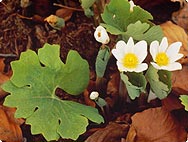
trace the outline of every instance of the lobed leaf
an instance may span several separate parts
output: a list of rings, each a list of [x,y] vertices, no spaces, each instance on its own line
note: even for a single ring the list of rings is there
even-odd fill
[[[132,100],[134,100],[137,96],[138,98],[141,92],[145,92],[146,85],[147,83],[145,77],[142,73],[129,72],[129,73],[126,74],[126,75],[122,73],[120,74],[121,78],[125,84],[129,95]]]
[[[186,95],[180,95],[181,104],[184,105],[186,111],[188,111],[188,96]]]
[[[149,68],[147,71],[145,77],[146,75],[146,78],[150,84],[150,86],[152,90],[159,99],[165,99],[163,98],[167,97],[171,90],[171,72],[163,70],[157,71],[159,70],[155,69],[151,64]]]
[[[90,7],[94,4],[96,0],[80,0],[81,4],[81,6],[84,10],[85,15],[89,17],[92,16],[93,16],[93,11],[91,11]]]
[[[134,23],[139,20],[139,21],[148,23],[150,19],[151,21],[153,18],[151,14],[138,6],[135,6],[133,12],[130,11],[130,5],[128,1],[129,0],[111,0],[109,4],[106,6],[102,15],[102,18],[105,23],[112,26],[120,31],[125,32],[127,28],[127,27],[130,23]]]
[[[97,109],[74,102],[66,100],[62,100],[57,97],[55,93],[56,88],[60,87],[65,91],[73,95],[78,95],[87,87],[89,79],[89,66],[86,60],[82,59],[77,52],[71,50],[68,54],[66,63],[64,64],[61,60],[59,56],[59,46],[55,45],[45,44],[43,48],[39,49],[38,55],[33,51],[29,50],[21,54],[20,60],[12,62],[11,65],[13,71],[13,75],[11,79],[1,87],[6,91],[10,93],[10,95],[6,97],[4,105],[17,108],[16,117],[26,119],[26,123],[31,125],[31,130],[32,134],[37,134],[41,133],[48,141],[53,140],[58,140],[59,137],[68,138],[76,140],[80,134],[84,133],[88,124],[88,119],[94,122],[99,123],[103,122],[103,118],[98,113]]]
[[[101,48],[98,53],[96,60],[95,66],[96,70],[96,73],[98,77],[103,77],[105,72],[108,61],[110,57],[110,51],[109,47],[104,47],[106,48]]]
[[[140,40],[145,40],[149,43],[151,43],[154,39],[160,41],[163,37],[163,33],[161,28],[159,27],[161,26],[154,26],[150,27],[150,25],[146,23],[141,23],[141,21],[137,21],[136,23],[128,25],[127,30],[124,34],[129,37],[133,37],[134,39],[139,41]]]

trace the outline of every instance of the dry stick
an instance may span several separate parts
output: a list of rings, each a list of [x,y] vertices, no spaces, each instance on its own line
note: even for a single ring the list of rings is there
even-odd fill
[[[4,54],[0,53],[0,57],[17,57],[17,55],[13,54]]]
[[[21,15],[17,13],[16,14],[17,16],[22,19],[32,20],[33,18],[32,17],[28,17]]]
[[[0,2],[0,4],[2,4],[9,12],[10,10],[7,5],[3,2]]]
[[[82,9],[80,9],[66,6],[60,4],[54,3],[53,4],[54,6],[58,6],[64,8],[75,11],[85,11]]]

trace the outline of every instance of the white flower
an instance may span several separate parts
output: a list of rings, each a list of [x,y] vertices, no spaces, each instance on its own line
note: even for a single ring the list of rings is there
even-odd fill
[[[143,40],[138,42],[134,45],[134,42],[132,37],[130,37],[127,43],[127,44],[123,41],[122,40],[117,42],[116,47],[117,48],[112,50],[112,54],[114,55],[117,60],[117,64],[118,68],[120,71],[131,72],[141,72],[147,69],[148,67],[149,66],[145,63],[142,63],[146,57],[147,55],[147,45],[146,41]]]
[[[95,91],[93,91],[92,93],[91,91],[90,98],[91,100],[95,100],[98,99],[99,95],[99,93]]]
[[[130,7],[130,12],[133,12],[133,7],[136,6],[132,0],[129,1]]]
[[[99,42],[103,44],[107,44],[110,40],[105,28],[101,26],[98,26],[95,31],[94,34],[95,39]]]
[[[181,42],[177,42],[173,43],[169,46],[168,47],[168,42],[166,37],[163,37],[162,42],[161,40],[160,46],[158,41],[153,41],[150,46],[150,53],[152,57],[154,62],[151,62],[152,66],[159,70],[167,70],[169,71],[180,70],[182,69],[182,65],[180,63],[176,62],[174,61],[176,61],[183,57],[183,54],[178,53],[182,44]]]

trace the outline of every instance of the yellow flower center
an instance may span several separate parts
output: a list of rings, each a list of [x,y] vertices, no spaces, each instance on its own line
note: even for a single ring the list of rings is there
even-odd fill
[[[98,32],[98,37],[101,37],[101,32]]]
[[[126,54],[122,60],[124,66],[128,68],[136,68],[138,64],[138,59],[136,55],[132,53],[127,53],[129,54]]]
[[[165,66],[169,64],[169,58],[165,52],[161,52],[163,53],[158,53],[156,57],[156,63],[160,66]]]

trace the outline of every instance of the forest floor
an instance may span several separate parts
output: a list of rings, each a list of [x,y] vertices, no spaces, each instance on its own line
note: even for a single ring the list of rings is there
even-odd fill
[[[170,142],[182,142],[187,139],[188,123],[188,114],[184,109],[179,99],[179,94],[188,94],[188,83],[185,82],[188,78],[187,67],[188,63],[187,59],[183,59],[182,63],[184,66],[182,72],[177,72],[173,74],[173,89],[169,96],[163,100],[156,99],[148,103],[143,96],[131,102],[122,103],[122,101],[118,98],[119,80],[120,80],[114,57],[110,58],[104,78],[104,86],[101,86],[102,90],[100,92],[108,105],[103,111],[99,109],[93,101],[89,100],[88,94],[93,90],[97,90],[98,89],[95,84],[96,77],[95,70],[95,61],[100,45],[93,36],[95,29],[98,25],[95,25],[93,18],[89,18],[85,16],[83,11],[76,11],[63,12],[62,17],[67,18],[65,25],[60,31],[52,28],[44,19],[51,14],[56,14],[57,10],[63,9],[61,7],[55,6],[52,4],[59,2],[55,0],[50,1],[46,0],[36,1],[38,0],[33,0],[33,3],[27,8],[20,7],[20,0],[5,0],[0,5],[0,54],[1,62],[0,69],[1,73],[0,80],[0,85],[9,80],[12,74],[10,64],[11,61],[18,60],[21,53],[29,49],[33,50],[37,52],[45,43],[54,44],[59,44],[61,48],[60,58],[65,61],[68,51],[72,49],[78,51],[81,56],[88,61],[90,69],[90,83],[88,87],[81,96],[79,99],[65,94],[62,90],[57,90],[57,95],[62,99],[67,99],[77,101],[83,104],[90,105],[98,108],[100,112],[105,118],[105,124],[88,127],[87,131],[79,137],[78,141],[97,142],[125,142],[126,138],[131,142],[147,142],[149,136],[155,142],[169,141]],[[188,55],[188,40],[187,36],[188,30],[188,3],[181,7],[180,2],[162,1],[158,0],[150,4],[146,4],[137,0],[134,2],[149,11],[154,17],[154,23],[159,24],[173,41],[178,40],[182,41],[185,50],[184,53]],[[30,131],[30,126],[25,124],[24,120],[20,120],[21,125],[19,133],[29,142],[45,141],[42,135],[32,135]],[[4,98],[8,95],[0,89],[1,109],[12,116],[13,110],[9,111],[3,104]],[[66,6],[81,9],[79,1],[71,0],[66,3]],[[72,140],[59,139],[59,142],[71,142]],[[113,40],[109,44],[111,50],[115,44]],[[150,125],[150,131],[146,130],[145,125]],[[0,140],[5,133],[0,131]],[[147,133],[147,137],[143,139],[142,135]],[[177,28],[174,30],[170,31],[170,28]],[[7,134],[7,138],[12,136]],[[9,138],[6,142],[11,141]],[[62,1],[61,5],[65,5]],[[155,124],[151,122],[155,120]]]

